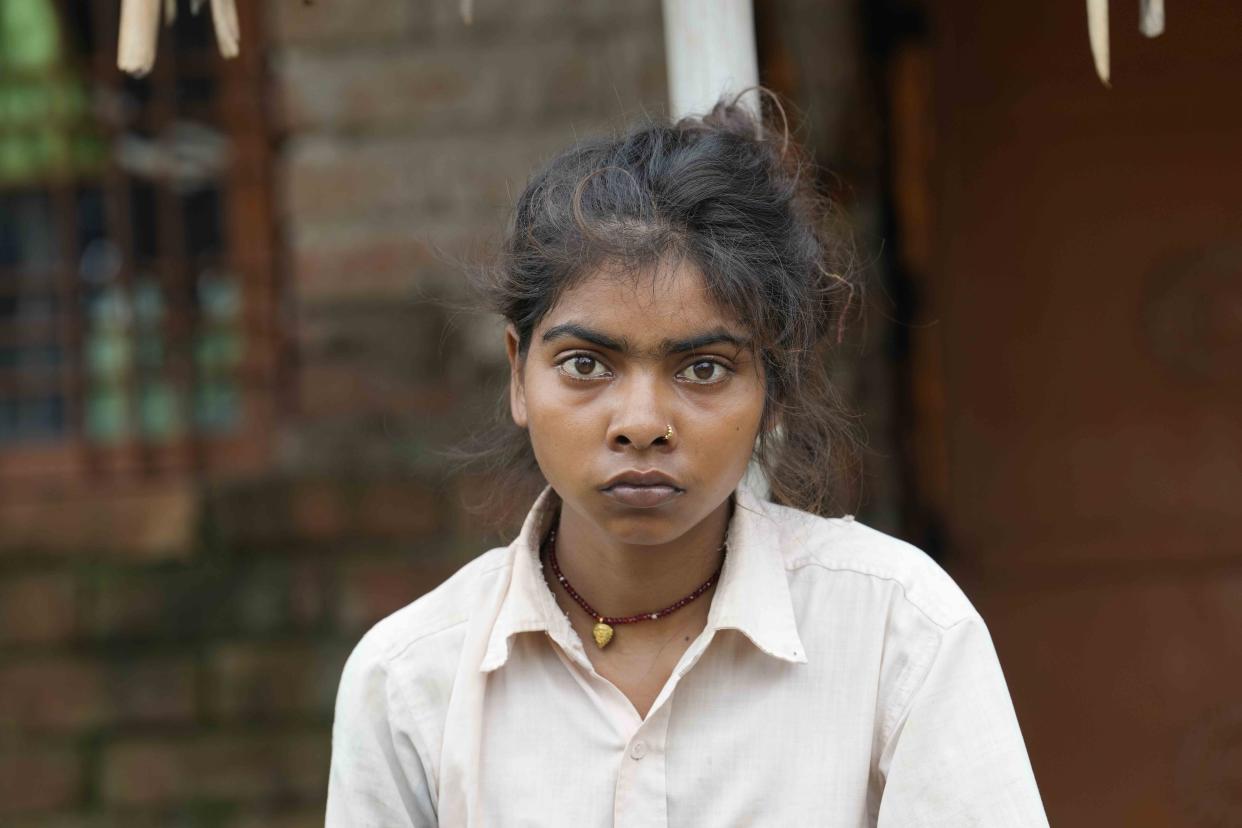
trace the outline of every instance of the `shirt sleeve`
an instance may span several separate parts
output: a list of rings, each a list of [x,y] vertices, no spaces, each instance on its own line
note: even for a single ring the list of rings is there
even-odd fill
[[[1048,824],[1019,726],[990,634],[981,618],[976,613],[943,630],[929,666],[902,713],[881,756],[881,770],[886,776],[878,813],[877,828],[915,828],[983,826],[990,828],[1034,828]]]
[[[325,824],[327,828],[434,828],[438,825],[432,791],[405,702],[388,671],[365,638],[352,653],[343,671],[336,700]]]

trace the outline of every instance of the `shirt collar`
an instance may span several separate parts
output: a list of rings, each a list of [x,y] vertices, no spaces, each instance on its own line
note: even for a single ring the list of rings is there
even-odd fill
[[[782,554],[782,529],[779,515],[743,481],[735,493],[735,507],[729,524],[727,553],[707,622],[707,630],[738,629],[761,651],[776,658],[795,663],[806,663],[805,649],[799,637]],[[510,637],[522,632],[544,631],[564,649],[571,650],[576,639],[569,622],[545,581],[538,550],[559,505],[559,498],[549,485],[540,494],[525,519],[521,532],[509,547],[512,568],[509,586],[490,635],[480,669],[486,672],[499,668],[508,660]]]
[[[509,546],[508,554],[512,565],[509,585],[490,634],[480,669],[486,672],[502,666],[508,659],[510,638],[518,633],[545,630],[567,650],[573,637],[571,625],[557,603],[544,578],[539,553],[540,545],[556,514],[559,498],[550,486],[546,486],[528,513],[518,536]]]

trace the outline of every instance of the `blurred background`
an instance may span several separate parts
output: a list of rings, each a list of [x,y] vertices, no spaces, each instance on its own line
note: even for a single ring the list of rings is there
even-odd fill
[[[445,309],[467,298],[460,265],[495,250],[510,204],[534,166],[573,140],[667,111],[666,67],[659,0],[476,0],[468,26],[456,0],[279,0],[241,4],[242,56],[221,60],[207,15],[182,14],[161,36],[154,72],[139,81],[116,71],[117,0],[0,0],[0,826],[321,826],[335,688],[347,652],[369,626],[507,535],[463,507],[489,480],[455,472],[443,453],[492,417],[506,376],[498,321]],[[992,630],[1053,826],[1242,826],[1242,100],[1242,8],[1227,0],[1169,1],[1167,33],[1144,39],[1130,4],[1114,4],[1111,89],[1094,75],[1082,3],[970,3],[959,0],[755,0],[760,80],[779,94],[859,235],[868,307],[833,369],[870,435],[859,517],[923,547],[963,585]]]

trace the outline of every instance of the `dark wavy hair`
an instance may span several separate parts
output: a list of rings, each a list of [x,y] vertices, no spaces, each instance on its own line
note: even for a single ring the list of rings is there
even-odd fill
[[[619,136],[584,141],[557,155],[530,179],[519,198],[497,263],[477,273],[486,304],[515,326],[523,359],[535,328],[567,289],[594,272],[640,273],[665,260],[683,257],[698,268],[714,301],[750,329],[754,347],[766,370],[766,400],[755,458],[769,482],[771,500],[818,514],[834,513],[857,488],[859,443],[850,417],[828,378],[827,352],[841,341],[845,322],[856,302],[852,246],[828,199],[817,193],[810,163],[784,128],[776,130],[735,101],[718,103],[706,116],[638,126]],[[513,495],[520,481],[543,484],[528,438],[512,422],[504,398],[496,425],[465,455],[508,478],[497,489]]]

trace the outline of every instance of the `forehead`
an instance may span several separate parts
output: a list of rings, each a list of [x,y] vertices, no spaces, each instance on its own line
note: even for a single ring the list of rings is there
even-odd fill
[[[555,325],[571,322],[625,337],[636,344],[649,344],[714,328],[723,328],[744,337],[749,331],[729,310],[720,306],[710,295],[701,272],[693,263],[682,260],[665,262],[637,271],[605,268],[587,275],[565,292],[536,328],[536,334]]]

